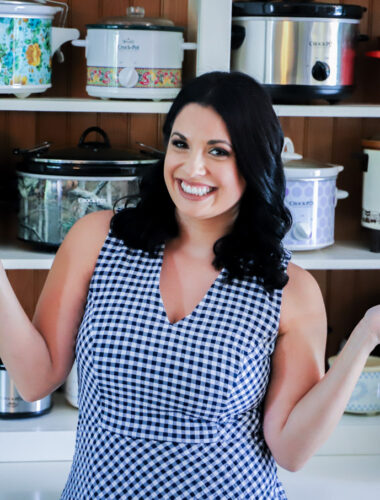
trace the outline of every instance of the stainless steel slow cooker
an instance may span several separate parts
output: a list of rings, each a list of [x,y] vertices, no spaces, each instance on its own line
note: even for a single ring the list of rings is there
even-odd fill
[[[182,85],[182,65],[185,49],[196,49],[196,43],[184,43],[183,34],[185,28],[176,26],[171,20],[160,18],[153,18],[145,17],[145,11],[143,7],[128,7],[126,16],[112,17],[101,20],[97,23],[87,25],[87,39],[73,42],[74,46],[82,46],[86,48],[87,70],[87,93],[91,96],[105,98],[138,99],[172,99],[177,95]]]
[[[335,208],[338,200],[348,197],[348,192],[337,189],[336,184],[337,177],[344,167],[330,164],[321,163],[314,160],[303,159],[301,155],[292,154],[294,150],[292,142],[286,137],[286,147],[293,149],[290,153],[282,154],[286,181],[285,204],[291,213],[293,221],[290,229],[283,241],[284,246],[290,250],[314,250],[334,244]],[[299,159],[290,159],[295,157]]]
[[[322,98],[332,102],[342,99],[352,91],[354,80],[354,64],[356,43],[360,38],[358,27],[361,18],[366,9],[360,6],[324,3],[310,1],[275,0],[269,1],[236,2],[233,4],[231,68],[247,73],[263,84],[276,102],[296,102]]]
[[[50,411],[52,407],[51,394],[39,400],[32,402],[28,402],[23,399],[19,393],[13,381],[9,376],[4,365],[0,358],[0,418],[8,419],[17,418],[32,417],[42,415]]]
[[[17,171],[19,196],[18,237],[52,251],[58,247],[71,227],[78,219],[91,212],[127,206],[136,206],[139,200],[140,183],[144,176],[148,176],[158,159],[151,154],[112,149],[106,132],[97,127],[91,127],[83,132],[77,147],[61,150],[49,150],[50,143],[28,150],[14,152],[23,154],[23,160]],[[97,132],[103,137],[104,141],[85,141],[89,132]]]

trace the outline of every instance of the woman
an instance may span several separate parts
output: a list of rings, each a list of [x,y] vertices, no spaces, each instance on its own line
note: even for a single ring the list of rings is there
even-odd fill
[[[25,316],[2,270],[0,293],[0,355],[25,400],[41,399],[63,383],[73,364],[75,350],[79,369],[79,417],[75,455],[62,499],[94,499],[286,499],[286,495],[276,473],[276,462],[288,470],[297,471],[327,438],[339,420],[369,353],[380,340],[380,306],[370,309],[356,327],[333,367],[324,375],[326,319],[322,296],[312,275],[292,263],[281,242],[292,221],[284,203],[284,176],[281,162],[282,132],[269,100],[262,88],[246,74],[217,72],[201,76],[186,85],[175,100],[164,124],[165,154],[137,209],[91,213],[76,223],[60,247],[37,306],[32,325]]]

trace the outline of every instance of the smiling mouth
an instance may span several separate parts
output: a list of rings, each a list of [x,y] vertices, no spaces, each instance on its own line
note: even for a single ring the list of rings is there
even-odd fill
[[[204,199],[217,189],[217,188],[211,186],[203,185],[199,185],[197,186],[189,184],[185,181],[181,179],[176,179],[181,193],[187,198],[194,199]]]

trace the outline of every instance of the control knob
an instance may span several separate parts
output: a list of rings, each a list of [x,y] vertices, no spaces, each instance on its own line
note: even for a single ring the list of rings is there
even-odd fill
[[[325,62],[319,61],[317,61],[314,65],[312,69],[312,75],[315,80],[319,81],[323,81],[327,79],[329,77],[330,73],[330,69],[329,65]]]

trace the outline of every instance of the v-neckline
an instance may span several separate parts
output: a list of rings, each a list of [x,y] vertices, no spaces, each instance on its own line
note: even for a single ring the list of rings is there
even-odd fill
[[[161,293],[160,285],[161,277],[161,273],[163,265],[163,260],[165,248],[165,242],[160,247],[158,261],[157,284],[158,294],[161,308],[166,321],[170,326],[174,327],[195,315],[197,311],[203,304],[219,280],[224,272],[224,268],[223,267],[204,295],[189,314],[186,315],[175,322],[171,322],[168,316],[164,302]]]

